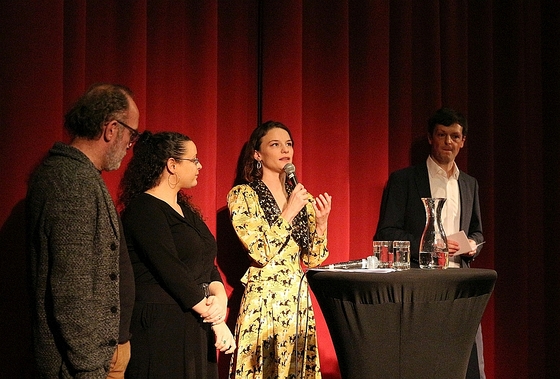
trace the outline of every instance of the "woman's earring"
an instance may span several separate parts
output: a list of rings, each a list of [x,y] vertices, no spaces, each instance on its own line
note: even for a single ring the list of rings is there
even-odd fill
[[[256,166],[257,170],[260,170],[262,167],[262,162],[257,160]]]
[[[167,180],[168,182],[169,187],[172,189],[176,188],[180,180],[180,178],[178,174],[173,174],[169,175]],[[175,183],[172,183],[171,180],[170,180],[172,176],[176,176],[176,180]]]

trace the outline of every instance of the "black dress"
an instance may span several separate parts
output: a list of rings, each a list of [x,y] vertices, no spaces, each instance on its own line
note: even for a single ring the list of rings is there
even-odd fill
[[[217,251],[215,238],[201,218],[188,207],[182,206],[184,218],[165,202],[147,194],[141,194],[131,201],[123,214],[122,219],[135,277],[136,297],[131,326],[131,359],[126,372],[126,378],[193,378],[218,378],[217,356],[214,344],[214,335],[209,324],[203,323],[200,316],[191,309],[205,297],[204,284],[222,280],[214,262]]]

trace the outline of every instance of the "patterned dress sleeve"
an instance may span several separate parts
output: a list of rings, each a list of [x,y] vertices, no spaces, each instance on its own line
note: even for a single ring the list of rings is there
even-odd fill
[[[327,232],[322,236],[318,236],[316,230],[316,220],[314,208],[310,203],[306,206],[309,217],[310,239],[311,244],[309,250],[302,252],[301,258],[303,263],[308,267],[316,267],[320,265],[325,261],[329,254],[327,247]]]
[[[251,258],[261,266],[264,266],[290,242],[292,227],[283,217],[279,216],[273,224],[269,225],[260,206],[258,196],[252,188],[247,185],[241,185],[233,188],[228,195],[228,205],[233,226],[239,238],[248,251]],[[315,225],[315,215],[313,207],[310,203],[307,208],[309,216],[311,239],[311,248],[301,256],[303,263],[310,267],[315,267],[321,264],[328,256],[326,234],[322,236],[317,236]]]
[[[248,251],[251,258],[261,266],[265,266],[269,261],[285,247],[291,237],[291,226],[284,218],[280,217],[270,226],[259,204],[258,195],[247,185],[240,185],[233,188],[228,195],[228,207],[230,212],[232,224],[239,238]]]

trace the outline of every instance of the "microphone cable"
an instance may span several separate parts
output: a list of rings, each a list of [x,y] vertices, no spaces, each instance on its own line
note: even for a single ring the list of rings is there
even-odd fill
[[[294,351],[295,349],[295,372],[296,378],[298,373],[298,353],[299,329],[300,311],[302,286],[310,265],[311,245],[312,245],[311,238],[311,234],[309,226],[309,213],[307,212],[307,237],[308,242],[307,253],[307,263],[302,259],[298,257],[298,264],[301,268],[301,260],[303,263],[302,275],[299,282],[296,307],[295,344]],[[306,304],[305,309],[305,319],[304,340],[304,344],[302,352],[302,366],[300,376],[300,378],[304,378],[307,355],[307,336],[309,328],[309,307],[310,297],[308,284],[305,289]],[[305,209],[307,204],[302,208]],[[303,254],[303,249],[301,251]]]

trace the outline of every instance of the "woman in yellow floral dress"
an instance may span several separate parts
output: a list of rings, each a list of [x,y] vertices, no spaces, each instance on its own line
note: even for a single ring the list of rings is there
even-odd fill
[[[308,267],[317,267],[328,257],[326,234],[328,217],[331,209],[331,196],[325,193],[313,198],[301,183],[294,183],[286,179],[283,166],[293,161],[293,142],[289,129],[281,123],[270,121],[258,127],[252,134],[245,151],[243,177],[249,183],[234,187],[228,194],[228,204],[234,229],[247,250],[252,263],[242,279],[245,287],[235,331],[238,349],[232,358],[230,369],[230,378],[257,379],[280,378],[321,378],[314,314],[301,262]]]

